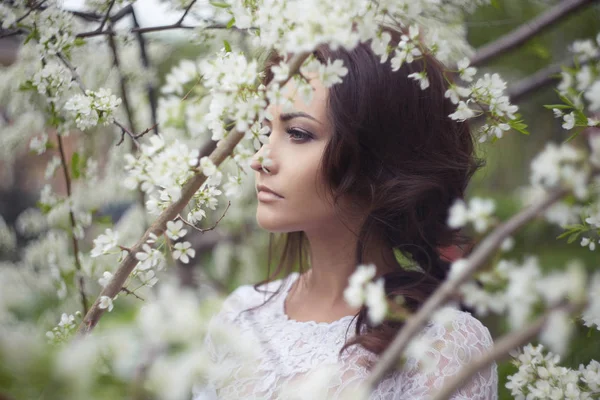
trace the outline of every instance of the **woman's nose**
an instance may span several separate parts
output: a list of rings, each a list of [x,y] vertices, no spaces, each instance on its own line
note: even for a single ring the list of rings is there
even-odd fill
[[[275,172],[276,168],[272,159],[271,158],[271,150],[270,145],[266,144],[261,147],[253,157],[250,165],[253,170],[267,174],[272,174]]]

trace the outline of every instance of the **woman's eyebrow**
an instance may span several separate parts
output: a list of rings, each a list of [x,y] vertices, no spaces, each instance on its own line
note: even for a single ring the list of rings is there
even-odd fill
[[[305,118],[310,119],[320,124],[320,122],[316,119],[310,115],[304,112],[293,112],[291,113],[284,113],[280,114],[280,117],[279,117],[282,122],[285,122],[295,118]]]

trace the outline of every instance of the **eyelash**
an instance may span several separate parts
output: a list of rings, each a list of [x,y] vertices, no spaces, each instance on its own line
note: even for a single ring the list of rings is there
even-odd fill
[[[304,142],[312,138],[313,137],[309,134],[303,131],[296,129],[291,128],[286,130],[286,132],[290,137],[292,141],[300,142]],[[293,139],[292,136],[295,135],[300,135],[302,139]]]
[[[308,133],[298,129],[292,128],[286,129],[286,133],[290,136],[290,140],[295,142],[299,142],[302,143],[312,139],[312,135]],[[293,135],[298,135],[302,138],[298,139],[292,139]],[[271,136],[271,132],[268,132],[267,136]]]

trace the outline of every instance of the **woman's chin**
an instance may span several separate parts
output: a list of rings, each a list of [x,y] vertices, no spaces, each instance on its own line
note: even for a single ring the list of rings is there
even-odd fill
[[[288,225],[283,223],[280,218],[274,218],[274,216],[267,216],[257,211],[256,220],[258,225],[263,229],[272,233],[284,233],[291,232]]]

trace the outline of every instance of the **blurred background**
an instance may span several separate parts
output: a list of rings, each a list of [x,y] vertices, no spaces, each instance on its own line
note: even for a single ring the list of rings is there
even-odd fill
[[[478,153],[487,163],[475,176],[469,188],[469,196],[491,197],[497,201],[497,215],[503,220],[521,208],[517,189],[528,184],[530,160],[550,141],[561,142],[566,139],[560,120],[552,117],[552,112],[542,105],[560,103],[555,90],[557,79],[551,83],[519,99],[517,103],[532,135],[527,136],[512,132],[494,144],[486,143],[479,145]],[[237,212],[247,213],[233,225],[225,222],[236,215],[226,215],[222,225],[204,235],[196,235],[191,240],[197,251],[197,257],[189,264],[176,264],[175,271],[184,284],[194,286],[205,278],[226,292],[242,284],[253,283],[266,277],[268,234],[258,230],[254,222],[253,205],[251,201]],[[479,73],[498,72],[512,86],[540,70],[557,63],[571,63],[568,48],[574,40],[595,39],[600,31],[600,7],[597,3],[575,13],[522,45],[480,67]],[[28,208],[35,207],[41,188],[45,184],[44,171],[51,156],[47,153],[41,157],[25,150],[12,156],[12,161],[0,160],[0,213],[6,224],[15,231],[15,246],[9,249],[0,247],[0,261],[17,261],[22,255],[21,251],[34,237],[22,236],[16,226],[19,215]],[[559,228],[540,220],[531,224],[515,236],[515,246],[508,256],[521,260],[525,255],[535,253],[540,259],[540,264],[547,270],[564,267],[569,260],[577,259],[591,270],[600,267],[597,253],[586,251],[578,246],[556,238],[561,232]],[[498,38],[530,20],[559,2],[547,0],[495,0],[492,5],[482,7],[467,20],[469,41],[476,49]],[[165,83],[167,74],[183,60],[199,58],[208,50],[187,39],[185,32],[153,33],[152,40],[169,48],[167,55],[155,63],[159,87]],[[561,363],[576,370],[580,363],[586,364],[592,359],[600,360],[600,331],[593,329],[579,328],[571,349]],[[144,25],[169,23],[170,19],[176,20],[179,14],[165,15],[161,4],[141,1],[136,6]],[[20,41],[13,38],[0,39],[0,65],[11,65],[20,47]],[[117,204],[106,204],[101,211],[116,223],[131,205],[125,202]],[[235,251],[235,245],[242,239],[249,240],[247,234],[251,234],[255,254],[230,257],[223,255]],[[506,360],[499,365],[501,400],[510,398],[509,393],[504,387],[506,376],[517,370]],[[496,337],[507,330],[504,319],[490,317],[483,321]],[[64,181],[58,173],[50,182],[58,193],[64,192]],[[67,153],[72,154],[77,144],[77,135],[71,135],[66,139]],[[581,142],[586,140],[584,134],[574,140]],[[221,216],[217,213],[208,219],[214,221]],[[8,118],[0,107],[0,118]],[[65,4],[77,8],[77,1]],[[243,260],[256,260],[250,263]]]

